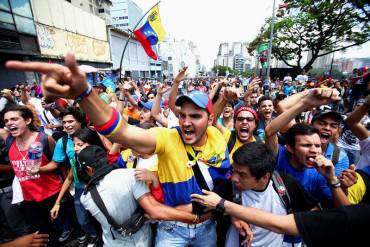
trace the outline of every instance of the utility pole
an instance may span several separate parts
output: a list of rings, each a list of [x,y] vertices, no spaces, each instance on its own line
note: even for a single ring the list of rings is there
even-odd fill
[[[267,68],[266,78],[269,79],[270,75],[271,59],[272,47],[273,33],[273,29],[275,21],[275,6],[276,0],[274,0],[273,3],[273,9],[271,21],[270,32],[270,36],[268,49],[268,53]]]

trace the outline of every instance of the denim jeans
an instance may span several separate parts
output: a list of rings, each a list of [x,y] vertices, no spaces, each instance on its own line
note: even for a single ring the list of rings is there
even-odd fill
[[[75,187],[75,197],[74,201],[77,219],[83,231],[91,236],[97,236],[97,232],[90,219],[91,216],[81,203],[80,198],[84,190],[85,189],[81,188]]]
[[[174,247],[179,246],[183,247],[184,246],[190,245],[194,247],[213,247],[217,245],[216,223],[212,220],[208,220],[203,223],[195,225],[190,225],[174,221],[164,221],[159,223],[157,229],[157,233],[155,247],[167,247],[169,246]]]

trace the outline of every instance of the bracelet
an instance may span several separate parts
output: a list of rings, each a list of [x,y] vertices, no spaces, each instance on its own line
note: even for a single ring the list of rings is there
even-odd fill
[[[338,188],[342,185],[341,184],[340,180],[336,177],[335,176],[335,181],[333,183],[329,182],[327,182],[327,186],[330,188]]]
[[[78,102],[82,101],[82,100],[90,95],[92,91],[92,86],[90,85],[88,85],[88,88],[82,93],[78,96],[77,96],[75,100]]]
[[[96,131],[102,135],[103,135],[109,138],[116,134],[119,129],[120,125],[121,125],[122,119],[121,115],[118,111],[113,108],[112,109],[112,115],[109,121],[99,126],[94,126]]]

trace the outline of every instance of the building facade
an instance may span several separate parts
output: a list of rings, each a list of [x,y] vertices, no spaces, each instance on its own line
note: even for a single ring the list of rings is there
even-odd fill
[[[219,50],[216,58],[214,62],[214,66],[224,66],[229,67],[241,73],[248,69],[252,68],[254,65],[254,59],[248,54],[247,49],[248,44],[241,42],[235,42],[231,43],[221,43],[219,46]]]
[[[29,0],[20,0],[14,1],[8,0],[0,1],[0,89],[4,88],[8,88],[16,84],[23,83],[29,80],[34,80],[33,73],[26,73],[15,71],[5,69],[4,65],[7,60],[22,60],[24,61],[31,60],[40,55],[40,51],[37,39],[36,26],[33,17],[33,12]]]
[[[123,30],[127,30],[129,29],[133,31],[136,24],[140,19],[142,17],[143,13],[142,9],[137,6],[132,0],[113,0],[112,3],[111,13],[112,25],[114,27]]]

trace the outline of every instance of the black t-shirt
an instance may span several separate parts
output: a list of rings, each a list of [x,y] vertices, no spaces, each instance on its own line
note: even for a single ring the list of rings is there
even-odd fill
[[[290,197],[291,205],[292,212],[297,212],[306,211],[310,210],[316,206],[318,206],[318,201],[309,193],[299,184],[295,178],[288,174],[280,173],[279,173],[283,180],[286,188]]]
[[[12,168],[11,171],[8,173],[0,173],[0,188],[3,188],[11,186],[14,178],[14,173]],[[10,165],[6,159],[6,156],[8,156],[8,151],[5,145],[5,141],[1,138],[0,139],[0,165],[3,165],[10,166]]]
[[[368,246],[370,245],[368,236],[370,223],[370,205],[351,205],[353,206],[342,207],[321,211],[314,211],[295,213],[294,216],[297,227],[304,241],[308,247],[334,246],[338,247],[343,246]]]

